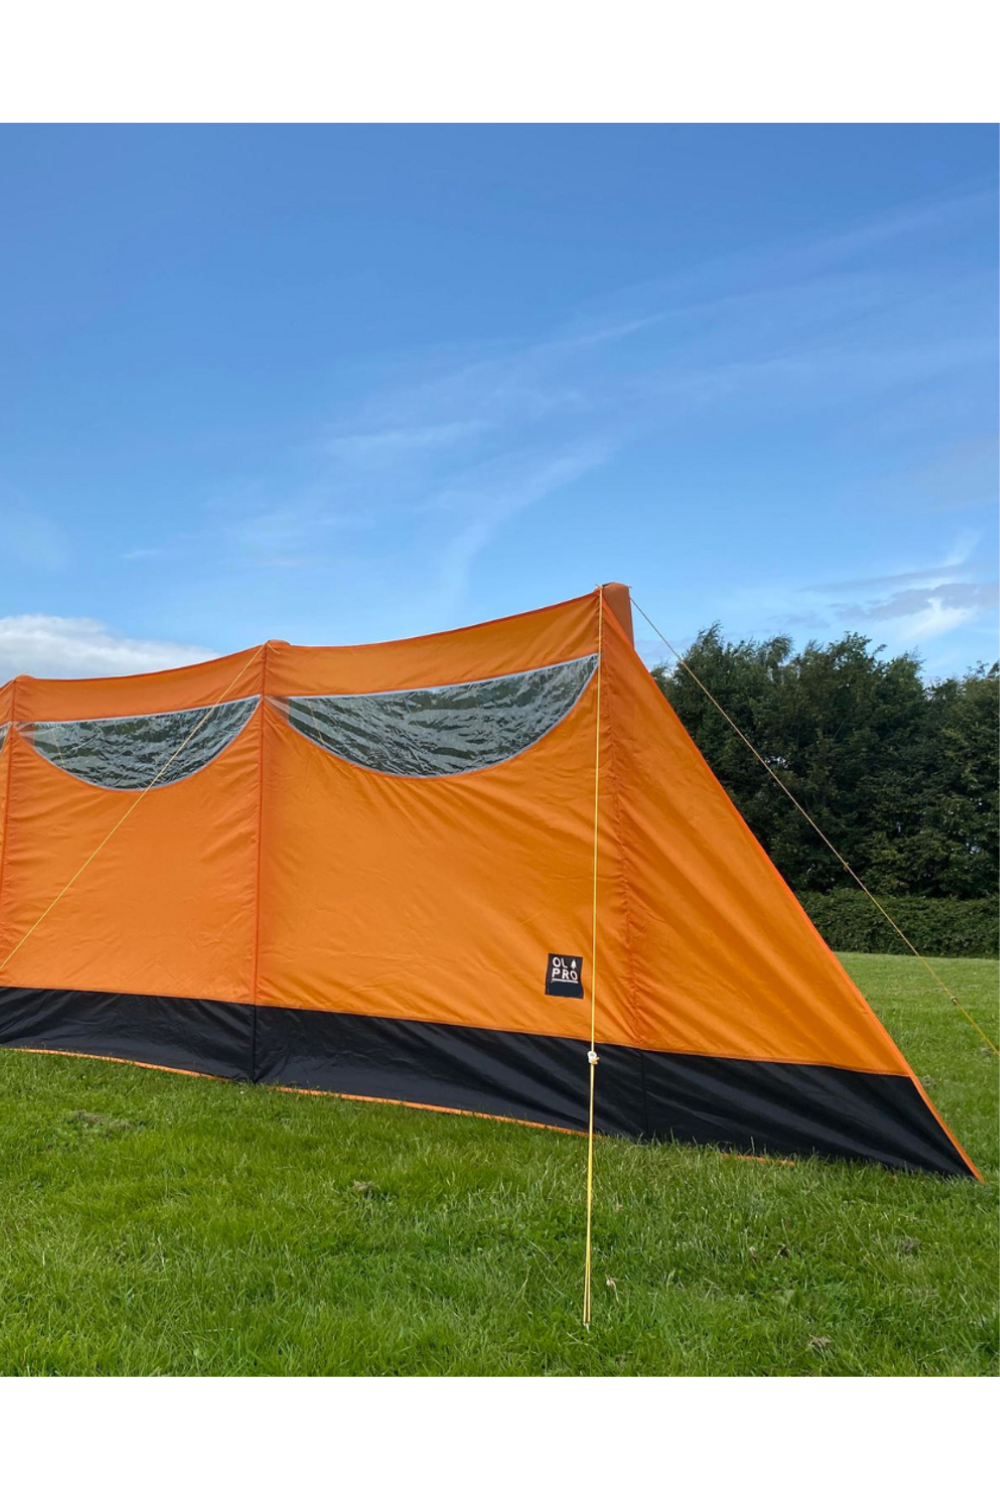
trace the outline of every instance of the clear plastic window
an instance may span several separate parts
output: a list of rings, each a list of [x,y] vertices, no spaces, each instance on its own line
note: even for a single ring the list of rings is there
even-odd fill
[[[157,787],[172,784],[199,771],[222,752],[247,724],[260,699],[254,697],[202,708],[122,718],[19,724],[19,730],[37,752],[65,771],[89,783],[109,789],[130,790],[146,788],[155,780]]]
[[[499,678],[461,684],[373,694],[293,697],[280,701],[294,728],[332,753],[359,766],[398,776],[433,777],[479,770],[510,758],[538,741],[566,716],[579,699],[596,668],[596,655]]]

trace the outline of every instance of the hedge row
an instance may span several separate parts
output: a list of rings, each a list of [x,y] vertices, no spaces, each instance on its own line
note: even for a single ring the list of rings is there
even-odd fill
[[[931,956],[996,957],[1000,949],[1000,916],[997,901],[985,899],[963,900],[913,896],[879,897],[884,907],[921,953]],[[861,890],[841,890],[830,893],[799,893],[799,899],[821,934],[834,950],[873,953],[904,953],[908,950],[870,900]]]

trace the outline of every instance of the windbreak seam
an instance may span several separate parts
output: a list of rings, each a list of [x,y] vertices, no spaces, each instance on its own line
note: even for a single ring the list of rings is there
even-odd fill
[[[14,715],[16,707],[17,683],[16,678],[12,684],[11,705],[11,720],[7,721],[3,744],[10,739],[6,770],[6,785],[2,824],[0,828],[0,934],[2,934],[3,901],[12,798],[12,780],[14,745],[12,734],[15,724]]]
[[[249,1078],[252,1083],[256,1080],[257,1027],[259,1000],[258,994],[260,957],[261,907],[261,876],[263,853],[264,797],[265,775],[265,735],[267,727],[265,711],[260,707],[258,759],[257,814],[257,844],[256,848],[254,921],[250,1003],[253,1009],[251,1025]],[[261,667],[261,692],[259,696],[260,706],[267,702],[266,690],[269,643],[265,643]]]
[[[630,884],[628,876],[627,845],[623,823],[618,771],[618,749],[616,740],[614,710],[618,695],[613,674],[610,679],[608,696],[609,740],[609,775],[614,818],[618,847],[618,878],[620,884],[625,925],[625,944],[630,985],[629,1006],[639,1039],[637,1045],[642,1046],[644,1041],[641,1023],[641,1004],[636,976]],[[647,1107],[644,1078],[644,1112]]]

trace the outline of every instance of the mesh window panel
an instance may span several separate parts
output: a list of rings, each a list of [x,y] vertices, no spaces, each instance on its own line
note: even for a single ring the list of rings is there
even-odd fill
[[[255,697],[193,709],[123,718],[58,722],[39,722],[19,725],[19,729],[34,749],[55,765],[86,782],[108,789],[141,790],[156,780],[156,786],[168,785],[194,774],[219,755],[247,724],[260,699]]]
[[[9,723],[0,724],[0,751],[2,751],[9,727]]]
[[[293,727],[332,753],[361,767],[399,776],[430,777],[459,774],[495,765],[523,751],[547,734],[576,704],[596,669],[596,655],[552,666],[472,683],[373,694],[291,697],[281,703]]]

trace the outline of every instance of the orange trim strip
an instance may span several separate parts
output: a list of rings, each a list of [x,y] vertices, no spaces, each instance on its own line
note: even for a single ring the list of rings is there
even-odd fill
[[[933,1116],[937,1121],[959,1155],[966,1164],[975,1178],[981,1182],[985,1182],[985,1177],[963,1148],[931,1100],[923,1086],[913,1070],[908,1066],[909,1075],[913,1084]]]
[[[255,1085],[269,1090],[323,1098],[336,1098],[359,1102],[368,1102],[482,1119],[502,1123],[519,1125],[576,1136],[586,1136],[585,1131],[474,1111],[407,1101],[277,1085]],[[224,1082],[234,1081],[223,1076],[187,1069],[100,1054],[84,1053],[66,1049],[15,1047],[5,1047],[0,1050],[35,1055],[61,1056],[115,1063],[185,1076]]]
[[[722,1152],[721,1154],[729,1159],[742,1161],[763,1163],[769,1165],[779,1165],[794,1168],[797,1164],[795,1160],[788,1158],[781,1158],[730,1152]]]
[[[279,1085],[263,1085],[276,1091],[319,1097],[335,1098],[358,1102],[368,1102],[480,1119],[582,1137],[586,1137],[587,1131],[523,1120],[513,1117],[496,1115],[482,1112],[401,1100],[301,1088]]]
[[[198,1078],[206,1078],[214,1081],[227,1082],[231,1081],[223,1076],[187,1069],[100,1054],[85,1053],[64,1049],[51,1049],[20,1047],[9,1047],[2,1050],[37,1055],[46,1055],[63,1056],[114,1063]]]

